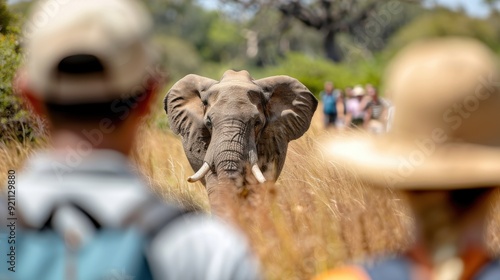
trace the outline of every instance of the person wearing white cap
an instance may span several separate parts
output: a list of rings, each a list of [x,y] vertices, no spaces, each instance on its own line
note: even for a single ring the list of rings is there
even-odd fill
[[[126,0],[73,0],[61,1],[49,0],[36,4],[25,27],[24,47],[26,58],[15,82],[15,87],[27,100],[34,112],[46,118],[52,148],[36,153],[25,166],[22,173],[17,176],[16,213],[17,224],[14,248],[15,256],[4,262],[4,244],[0,244],[1,258],[0,279],[260,279],[259,265],[244,235],[221,220],[184,210],[171,203],[164,203],[152,193],[133,167],[129,160],[141,121],[147,114],[163,81],[149,39],[153,23],[140,1]]]
[[[365,94],[365,91],[363,87],[357,84],[352,90],[352,96],[350,96],[346,103],[346,110],[345,125],[349,127],[363,127],[364,119],[365,117],[364,106],[362,101]]]
[[[335,269],[319,276],[314,280],[373,279],[394,280],[407,279],[411,280],[500,279],[500,263],[490,252],[485,236],[489,213],[500,183],[500,124],[496,121],[500,116],[500,74],[498,60],[491,50],[476,40],[463,38],[442,38],[413,43],[396,56],[385,75],[387,92],[391,93],[395,108],[392,128],[386,135],[377,136],[357,134],[331,141],[326,147],[332,161],[354,172],[357,177],[373,187],[387,187],[401,192],[413,213],[415,224],[410,233],[414,238],[413,244],[405,253],[392,257],[375,259],[373,263],[368,263]]]

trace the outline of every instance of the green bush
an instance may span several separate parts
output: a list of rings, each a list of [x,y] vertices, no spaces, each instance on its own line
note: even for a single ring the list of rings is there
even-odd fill
[[[480,19],[468,17],[464,12],[458,12],[442,9],[438,9],[417,18],[409,24],[401,29],[391,38],[389,45],[385,52],[394,52],[411,42],[416,40],[429,38],[451,36],[471,37],[480,40],[493,49],[500,49],[500,39],[499,32],[500,24],[494,24],[498,20],[494,17],[487,19]]]
[[[370,83],[376,86],[380,86],[380,78],[382,73],[383,65],[376,59],[355,61],[354,63],[345,63],[335,64],[325,59],[313,58],[297,53],[290,53],[280,62],[278,66],[266,69],[265,71],[257,74],[252,74],[255,76],[287,75],[296,78],[309,88],[315,94],[319,94],[323,87],[325,81],[333,81],[336,87],[342,89],[349,86]]]
[[[8,143],[9,141],[30,142],[36,139],[41,133],[36,122],[32,118],[28,111],[25,110],[19,97],[13,93],[12,84],[12,80],[21,62],[21,53],[19,41],[19,28],[16,21],[16,17],[11,15],[6,8],[4,0],[0,4],[0,10],[1,16],[8,16],[9,20],[2,20],[0,23],[1,27],[0,38],[0,143]]]

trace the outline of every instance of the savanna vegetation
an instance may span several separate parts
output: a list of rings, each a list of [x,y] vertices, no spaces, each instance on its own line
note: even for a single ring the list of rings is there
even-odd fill
[[[218,79],[226,69],[246,69],[256,78],[281,74],[289,75],[298,79],[316,94],[321,90],[325,80],[333,80],[339,88],[368,82],[380,87],[384,67],[398,49],[416,39],[437,36],[457,35],[478,38],[500,53],[500,21],[497,12],[486,18],[472,18],[463,11],[452,11],[443,7],[427,7],[416,1],[357,1],[360,8],[350,7],[363,15],[352,28],[335,28],[335,58],[325,45],[328,28],[310,26],[292,12],[294,7],[281,7],[272,1],[238,1],[222,0],[209,9],[198,1],[144,0],[153,15],[155,23],[154,39],[161,55],[162,66],[168,72],[171,83],[191,72]],[[412,222],[399,195],[386,190],[373,190],[362,185],[352,174],[324,158],[320,153],[321,139],[331,137],[331,132],[322,130],[321,116],[317,113],[309,130],[304,137],[291,143],[284,170],[278,182],[251,190],[259,194],[251,201],[242,200],[237,210],[238,224],[249,237],[262,262],[267,279],[308,279],[313,275],[346,261],[383,251],[397,251],[403,249],[411,237],[406,232]],[[35,151],[46,146],[48,141],[44,129],[44,124],[23,108],[22,103],[12,90],[12,80],[22,60],[21,28],[31,1],[7,5],[5,0],[0,1],[0,182],[4,182],[8,169],[21,170],[23,162]],[[200,183],[188,184],[185,179],[193,173],[182,150],[180,139],[170,132],[162,106],[163,93],[159,95],[155,110],[143,128],[134,156],[138,168],[155,192],[166,199],[175,200],[189,207],[208,210],[208,203],[205,191]],[[304,11],[310,10],[322,14],[320,3],[336,1],[305,1]],[[399,8],[391,11],[386,3],[397,3]],[[499,243],[493,234],[494,244]]]

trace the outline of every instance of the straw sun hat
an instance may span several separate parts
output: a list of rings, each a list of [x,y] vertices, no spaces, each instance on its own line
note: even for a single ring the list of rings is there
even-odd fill
[[[358,134],[336,138],[325,146],[327,154],[334,163],[351,169],[363,180],[379,186],[386,186],[403,189],[455,189],[477,187],[500,186],[500,81],[498,65],[494,54],[481,43],[471,39],[456,38],[430,40],[414,43],[407,47],[397,55],[388,68],[385,77],[387,93],[394,102],[395,110],[391,131],[381,136]]]

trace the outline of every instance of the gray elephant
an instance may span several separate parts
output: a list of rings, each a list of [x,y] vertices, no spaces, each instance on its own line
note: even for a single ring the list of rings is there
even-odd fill
[[[284,165],[288,142],[302,136],[308,130],[313,115],[317,107],[317,100],[309,90],[296,79],[286,76],[276,76],[254,80],[247,71],[237,71],[227,70],[220,81],[192,74],[186,76],[173,85],[164,100],[164,107],[169,119],[170,126],[174,133],[181,135],[184,150],[192,168],[198,172],[188,178],[189,183],[201,180],[207,188],[210,203],[213,207],[213,200],[222,181],[241,189],[246,186],[277,179]]]

